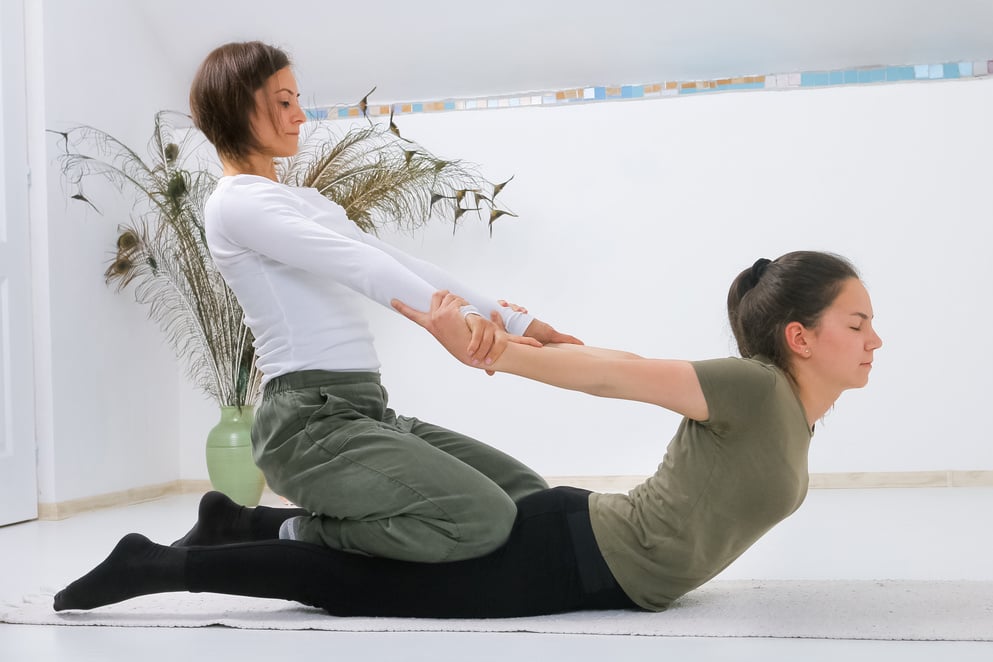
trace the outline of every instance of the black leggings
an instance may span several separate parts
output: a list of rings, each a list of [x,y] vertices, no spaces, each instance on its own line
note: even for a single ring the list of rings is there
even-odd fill
[[[518,515],[507,543],[492,553],[481,558],[445,563],[417,563],[362,556],[306,543],[278,540],[188,549],[186,568],[187,590],[295,600],[341,616],[477,617],[509,617],[595,609],[638,609],[617,585],[598,550],[589,521],[587,490],[562,487],[545,490],[525,497],[518,504]]]

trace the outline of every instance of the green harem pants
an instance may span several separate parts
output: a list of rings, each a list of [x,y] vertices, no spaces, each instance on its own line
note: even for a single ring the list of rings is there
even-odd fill
[[[398,416],[390,407],[378,373],[307,370],[280,376],[267,382],[252,430],[254,457],[272,490],[313,514],[297,527],[297,539],[348,552],[419,562],[446,562],[478,557],[493,551],[505,542],[516,517],[516,501],[548,486],[536,472],[508,455],[467,436],[410,417]]]

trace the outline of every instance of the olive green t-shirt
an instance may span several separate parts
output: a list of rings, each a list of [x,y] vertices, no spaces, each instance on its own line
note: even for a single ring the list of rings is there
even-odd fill
[[[708,405],[709,419],[704,422],[683,419],[655,475],[626,494],[593,494],[590,498],[590,517],[596,540],[608,565],[622,589],[637,605],[650,610],[664,610],[673,600],[713,578],[775,524],[794,512],[805,498],[809,481],[807,460],[811,434],[804,410],[786,375],[761,356],[754,359],[726,358],[693,363]]]

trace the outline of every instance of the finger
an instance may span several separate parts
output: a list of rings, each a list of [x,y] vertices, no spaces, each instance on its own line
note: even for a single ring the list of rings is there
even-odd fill
[[[483,342],[483,338],[487,326],[479,315],[468,315],[465,320],[471,332],[471,337],[467,347],[468,357],[473,358]],[[473,363],[479,363],[474,358]]]
[[[498,311],[493,311],[490,317],[494,324],[502,331],[506,331],[506,327],[504,321],[502,317]]]
[[[524,307],[513,303],[508,303],[507,306],[508,307],[515,312],[527,314],[528,310]]]
[[[391,302],[392,307],[408,319],[422,326],[424,321],[428,315],[424,312],[413,308],[398,299],[392,299]]]
[[[450,292],[446,290],[439,290],[432,295],[431,310],[437,310],[445,306],[452,296]]]
[[[513,335],[508,336],[508,341],[513,342],[519,344],[527,345],[535,347],[543,347],[543,344],[539,341],[533,338],[525,336]]]
[[[439,312],[443,311],[446,312],[456,310],[462,312],[464,318],[471,314],[464,310],[462,310],[470,305],[464,298],[454,294],[449,294],[445,296]]]
[[[507,301],[503,299],[498,299],[497,301],[500,306],[509,308],[515,312],[521,313],[528,314],[528,310],[524,307]]]
[[[498,359],[505,349],[507,342],[505,332],[498,335],[495,333],[491,339],[491,344],[487,349],[487,353],[482,359],[482,365],[490,365]]]
[[[495,358],[492,354],[495,340],[495,328],[491,325],[486,325],[485,331],[482,337],[479,348],[476,353],[476,357],[473,363],[480,364],[491,364]]]

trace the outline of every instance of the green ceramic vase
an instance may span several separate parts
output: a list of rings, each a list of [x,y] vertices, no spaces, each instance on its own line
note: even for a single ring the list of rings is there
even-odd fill
[[[254,406],[221,406],[221,420],[208,433],[206,445],[206,462],[211,483],[214,489],[223,493],[237,503],[247,506],[255,506],[259,503],[265,482],[261,472],[254,463],[251,442],[251,430],[254,417]]]

